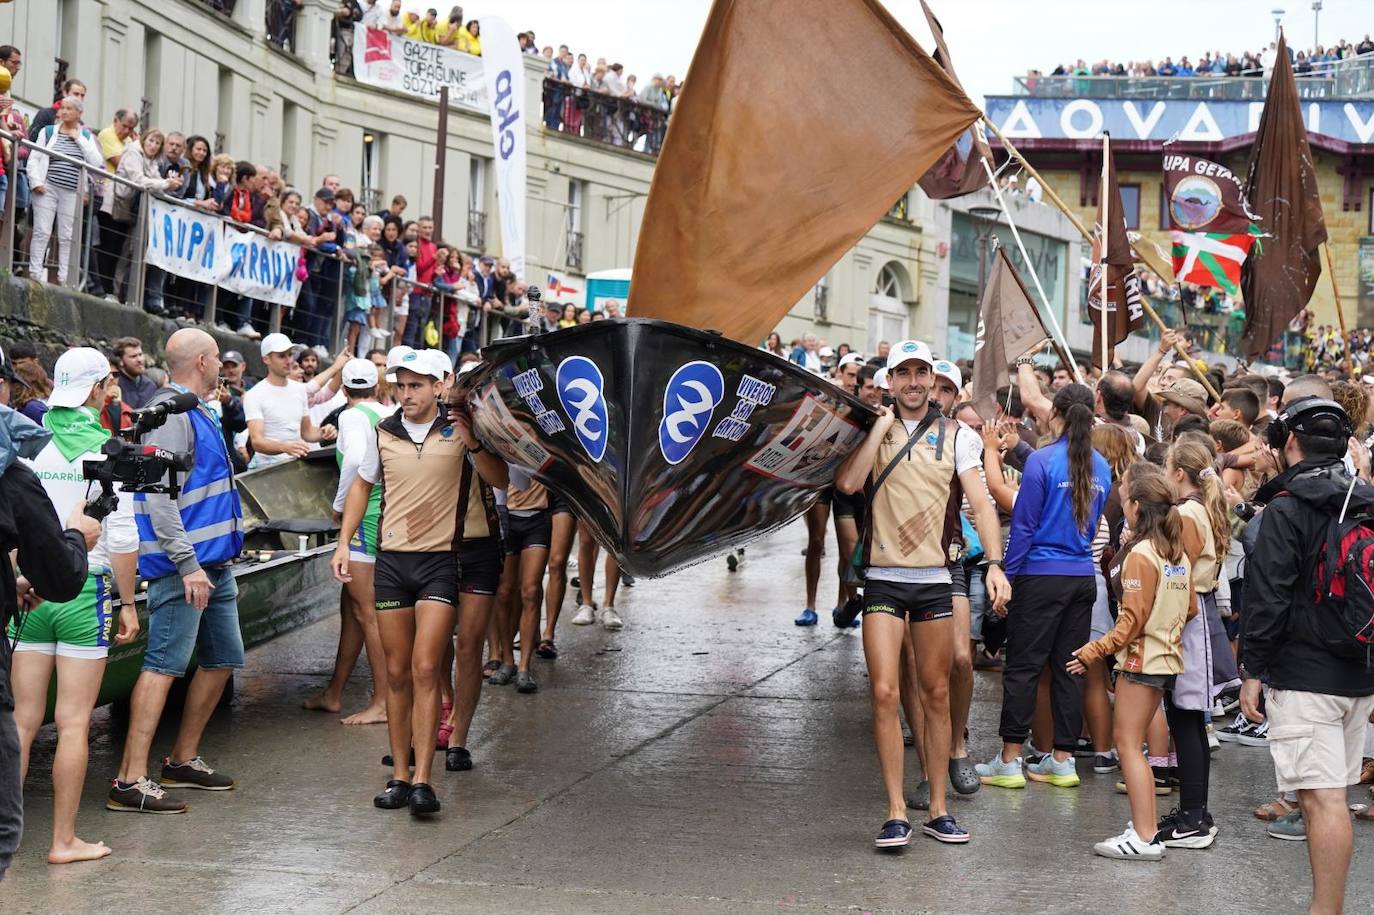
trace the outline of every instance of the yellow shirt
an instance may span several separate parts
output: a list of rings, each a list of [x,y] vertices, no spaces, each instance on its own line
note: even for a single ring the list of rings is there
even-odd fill
[[[466,28],[461,28],[458,33],[455,45],[456,50],[476,56],[481,56],[481,48],[480,37],[472,35]]]
[[[411,39],[428,43],[437,44],[440,31],[440,27],[438,23],[431,24],[427,19],[421,18],[412,13],[407,15],[415,17],[407,29],[406,36]]]
[[[130,141],[119,139],[112,124],[111,124],[98,132],[97,137],[107,169],[112,173],[116,170],[119,160]]]

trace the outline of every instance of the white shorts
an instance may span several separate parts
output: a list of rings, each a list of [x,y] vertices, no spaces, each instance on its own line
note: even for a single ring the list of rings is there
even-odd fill
[[[1268,743],[1275,765],[1278,788],[1283,791],[1327,789],[1342,789],[1358,783],[1369,716],[1374,710],[1374,696],[1348,697],[1298,691],[1267,689],[1265,710],[1269,721]]]
[[[409,314],[409,295],[404,295],[399,298],[393,309],[393,316],[405,316]]]
[[[375,565],[376,561],[376,554],[370,554],[363,550],[356,548],[350,543],[349,556],[350,563],[358,563]]]

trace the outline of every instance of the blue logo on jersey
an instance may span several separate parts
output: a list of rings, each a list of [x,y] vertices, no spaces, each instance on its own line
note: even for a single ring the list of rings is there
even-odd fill
[[[572,423],[577,439],[592,460],[599,463],[606,452],[608,433],[608,418],[602,373],[593,361],[583,356],[573,356],[565,359],[559,364],[556,374],[556,385],[559,398]]]
[[[659,428],[660,450],[668,463],[674,465],[684,460],[707,431],[714,410],[724,398],[724,382],[720,370],[709,362],[695,361],[682,365],[670,378],[664,394],[664,415]]]
[[[453,427],[450,425],[446,425],[440,429],[441,436],[445,438],[451,437],[453,434]]]

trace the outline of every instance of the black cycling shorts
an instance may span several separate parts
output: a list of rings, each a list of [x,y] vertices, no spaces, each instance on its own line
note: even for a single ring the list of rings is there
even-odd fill
[[[878,580],[869,577],[864,588],[864,614],[887,614],[917,622],[932,621],[951,618],[953,614],[951,585],[944,583],[919,584]]]
[[[854,520],[857,525],[862,525],[865,513],[866,503],[866,497],[862,491],[847,495],[835,489],[831,499],[833,515],[837,518],[849,518]]]
[[[457,563],[459,570],[459,589],[462,593],[488,596],[495,595],[498,589],[503,565],[503,558],[499,540],[495,536],[463,541],[457,553]],[[513,517],[512,522],[519,520]]]
[[[504,542],[506,555],[517,555],[527,549],[536,548],[549,548],[551,542],[552,516],[549,510],[543,510],[531,515],[523,516],[512,513],[509,517]]]
[[[549,511],[551,515],[562,514],[573,514],[571,506],[564,498],[556,493],[552,489],[547,489],[547,496],[549,503]]]
[[[959,597],[968,598],[968,572],[963,562],[957,561],[946,564],[951,578],[952,597]]]
[[[420,601],[434,601],[456,606],[459,588],[459,569],[454,555],[451,551],[435,552],[401,552],[382,550],[377,555],[374,580],[375,606],[377,611],[382,611],[413,607]]]

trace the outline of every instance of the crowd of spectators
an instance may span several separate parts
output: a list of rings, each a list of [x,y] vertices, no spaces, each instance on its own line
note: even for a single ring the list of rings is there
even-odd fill
[[[1193,60],[1184,54],[1176,63],[1170,55],[1157,65],[1153,60],[1113,62],[1104,59],[1088,65],[1082,57],[1072,64],[1060,64],[1050,72],[1049,77],[1091,76],[1144,78],[1153,77],[1261,76],[1272,68],[1277,51],[1277,42],[1272,42],[1260,52],[1246,51],[1240,53],[1204,52]],[[1359,43],[1352,43],[1343,39],[1334,44],[1295,51],[1290,45],[1287,49],[1297,77],[1321,77],[1329,75],[1334,63],[1354,57],[1374,53],[1374,41],[1367,33]],[[1042,71],[1032,69],[1027,78],[1043,78]]]

